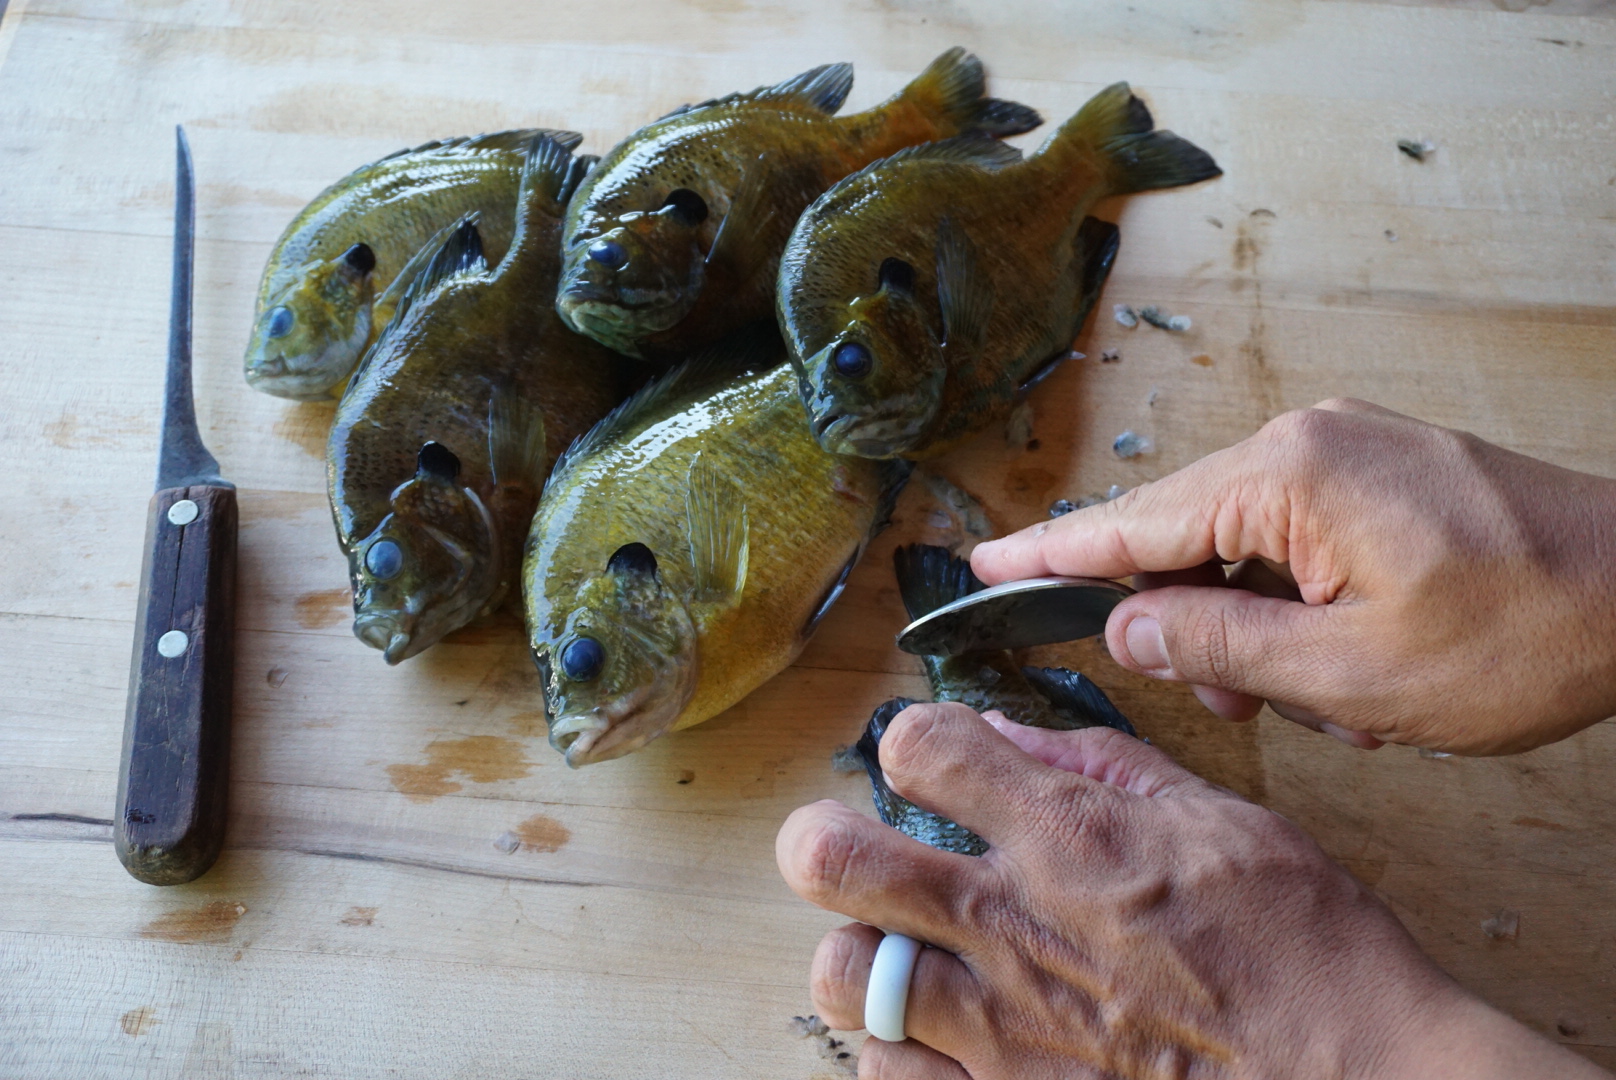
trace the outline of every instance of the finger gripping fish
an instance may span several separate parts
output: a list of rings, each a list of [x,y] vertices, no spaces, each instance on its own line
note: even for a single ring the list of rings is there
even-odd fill
[[[961,48],[943,54],[897,96],[867,112],[836,118],[852,84],[852,67],[844,63],[816,68],[774,86],[685,107],[641,129],[607,153],[569,208],[558,309],[572,327],[626,354],[654,359],[680,355],[770,314],[779,256],[794,223],[804,208],[838,179],[902,147],[968,133],[999,137],[1029,130],[1041,122],[1034,110],[985,96],[982,64]]]
[[[328,444],[327,465],[331,509],[354,589],[355,634],[395,665],[514,596],[523,539],[549,466],[567,445],[622,399],[620,357],[568,331],[548,305],[531,302],[555,286],[562,207],[591,158],[573,158],[564,144],[540,135],[527,155],[515,204],[515,232],[507,254],[491,267],[486,258],[475,213],[452,225],[401,298],[398,313],[366,356],[339,404]]]
[[[829,451],[872,457],[922,457],[938,453],[1008,414],[1014,403],[1064,358],[1100,292],[1116,253],[1116,227],[1085,216],[1101,197],[1187,184],[1220,174],[1209,155],[1169,132],[1153,131],[1149,110],[1121,83],[1100,92],[1029,158],[994,140],[965,137],[900,151],[839,182],[812,205],[797,223],[783,255],[778,282],[777,311],[817,441]]]
[[[645,388],[569,451],[547,485],[531,530],[523,572],[530,645],[541,675],[551,743],[574,767],[627,754],[665,733],[702,722],[727,708],[792,662],[837,595],[870,536],[881,527],[909,471],[908,464],[837,458],[821,450],[810,437],[776,333],[718,346]]]
[[[1133,736],[1136,729],[1097,686],[1080,673],[1058,668],[1019,667],[1008,651],[979,651],[948,658],[927,656],[923,658],[934,701],[960,701],[979,713],[995,708],[1014,722],[1058,731],[1106,725]],[[979,855],[988,849],[987,841],[954,821],[921,808],[894,792],[886,782],[879,760],[879,745],[890,722],[914,701],[898,697],[876,708],[855,748],[870,778],[875,806],[882,820],[922,843],[961,854]],[[901,596],[912,621],[982,588],[967,563],[938,546],[910,545],[894,551],[894,563]]]
[[[249,384],[266,393],[304,401],[336,398],[364,352],[388,322],[412,270],[418,270],[441,246],[440,232],[475,210],[486,257],[494,265],[504,256],[512,236],[517,195],[525,153],[536,137],[546,134],[570,150],[582,140],[575,132],[528,129],[434,141],[389,155],[356,170],[325,189],[294,218],[275,245],[262,275],[243,369]]]

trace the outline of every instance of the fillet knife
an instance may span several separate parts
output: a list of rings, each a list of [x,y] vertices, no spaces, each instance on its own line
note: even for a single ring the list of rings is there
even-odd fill
[[[218,463],[201,441],[195,418],[191,378],[194,191],[190,150],[182,128],[176,128],[177,175],[170,331],[160,455],[155,492],[149,506],[114,826],[115,850],[132,876],[153,885],[181,884],[198,878],[213,864],[222,846],[226,814],[233,666],[237,509],[234,485],[221,478]]]
[[[1080,639],[1102,633],[1113,608],[1134,591],[1126,586],[1106,579],[1047,577],[1008,582],[986,588],[941,607],[908,625],[897,638],[901,650],[919,655],[952,656],[979,650],[1013,649]]]

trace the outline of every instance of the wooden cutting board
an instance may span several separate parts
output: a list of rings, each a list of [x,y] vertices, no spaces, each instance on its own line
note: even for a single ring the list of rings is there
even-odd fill
[[[994,431],[936,466],[979,499],[1000,532],[1039,520],[1051,501],[1153,479],[1247,435],[1272,415],[1334,395],[1360,396],[1574,468],[1616,475],[1616,23],[1610,2],[1409,5],[1273,0],[1071,4],[831,0],[474,4],[211,0],[13,0],[0,25],[0,550],[0,1066],[5,1077],[842,1077],[784,1022],[810,1008],[805,983],[814,942],[839,919],[798,902],[777,878],[771,840],[790,808],[826,796],[868,809],[865,783],[828,767],[877,702],[922,687],[916,664],[889,643],[902,619],[888,568],[896,542],[947,537],[956,523],[919,480],[800,663],[720,718],[621,761],[570,773],[544,742],[534,675],[514,619],[470,630],[395,670],[349,634],[346,576],[325,508],[321,452],[330,410],[256,395],[238,374],[255,284],[270,245],[290,216],[324,185],[366,160],[434,137],[528,125],[577,128],[596,152],[677,104],[775,81],[823,61],[855,61],[854,109],[880,101],[946,47],[964,43],[988,61],[996,91],[1062,119],[1107,82],[1130,79],[1167,126],[1211,150],[1227,172],[1220,181],[1105,206],[1122,227],[1121,259],[1077,361],[1037,392],[1031,449]],[[1386,900],[1456,978],[1540,1031],[1616,1067],[1616,725],[1511,760],[1434,759],[1397,747],[1366,755],[1267,715],[1244,727],[1214,722],[1185,692],[1125,674],[1091,643],[1049,653],[1091,674],[1154,739],[1194,769],[1296,820]],[[172,124],[189,130],[198,176],[197,398],[205,436],[241,493],[240,605],[233,806],[228,850],[212,873],[189,887],[152,889],[125,876],[109,844],[143,517],[156,459],[171,231]],[[1121,328],[1108,315],[1118,301],[1191,315],[1188,334]],[[1122,462],[1109,445],[1126,428],[1152,437],[1154,452]],[[1500,911],[1520,914],[1516,936],[1491,940],[1482,923]],[[1422,164],[1397,152],[1397,138],[1432,139],[1438,150]]]

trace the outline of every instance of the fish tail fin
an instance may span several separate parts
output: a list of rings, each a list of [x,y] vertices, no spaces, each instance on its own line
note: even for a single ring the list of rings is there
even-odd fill
[[[1075,727],[1106,726],[1132,736],[1138,736],[1134,726],[1099,687],[1081,673],[1062,668],[1029,667],[1022,668],[1022,672],[1036,690],[1044,696],[1055,709],[1074,722]]]
[[[968,562],[953,556],[946,548],[930,545],[913,544],[898,547],[894,552],[894,568],[901,598],[911,621],[919,619],[939,608],[980,590],[983,586],[973,573]]]
[[[1110,194],[1124,194],[1187,185],[1221,175],[1221,170],[1209,154],[1169,131],[1153,130],[1153,120],[1147,105],[1132,93],[1128,83],[1118,82],[1096,94],[1051,137],[1046,152],[1054,154],[1057,165],[1070,156],[1088,157],[1104,171]]]
[[[986,96],[986,78],[981,60],[963,48],[957,46],[940,55],[902,91],[898,98],[914,106],[931,119],[939,130],[938,139],[974,133],[998,137],[1010,136],[1032,130],[1043,122],[1041,115],[1026,105]]]
[[[892,720],[904,709],[915,703],[913,699],[899,697],[889,700],[876,708],[856,744],[854,750],[868,774],[872,787],[873,800],[879,816],[886,824],[896,827],[900,821],[902,800],[887,784],[883,776],[878,754],[879,744]]]

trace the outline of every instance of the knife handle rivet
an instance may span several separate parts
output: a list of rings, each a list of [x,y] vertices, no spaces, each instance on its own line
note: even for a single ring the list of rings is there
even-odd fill
[[[183,526],[195,521],[199,514],[199,508],[194,501],[187,499],[181,499],[172,504],[167,512],[167,518],[170,523],[179,526]]]
[[[162,635],[157,641],[157,650],[164,658],[175,658],[183,654],[187,648],[189,643],[187,634],[180,630],[170,630]]]

